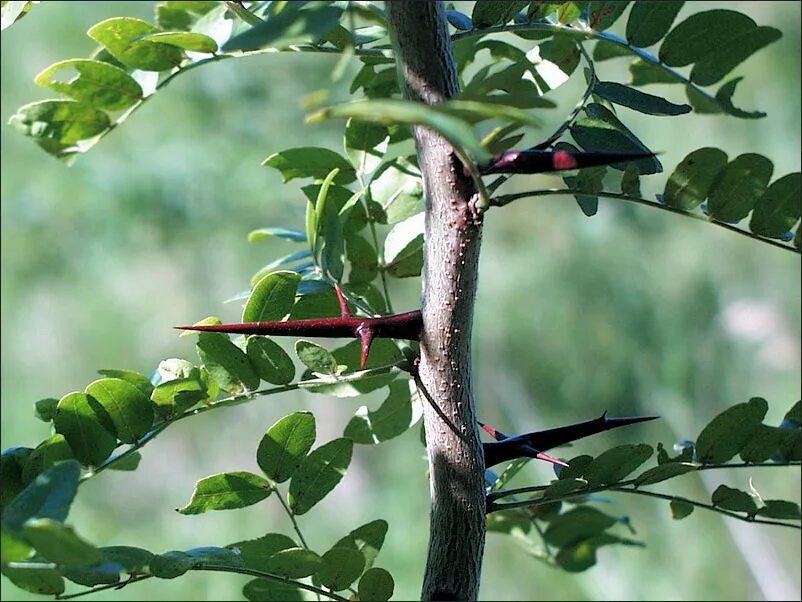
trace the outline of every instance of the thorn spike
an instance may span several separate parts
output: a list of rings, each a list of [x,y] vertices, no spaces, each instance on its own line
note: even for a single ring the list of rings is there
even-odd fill
[[[351,317],[352,315],[346,299],[339,283],[335,283],[334,287],[337,295],[341,310],[342,317]]]
[[[369,328],[359,327],[358,330],[361,340],[361,369],[365,370],[369,353],[373,338],[373,330]]]

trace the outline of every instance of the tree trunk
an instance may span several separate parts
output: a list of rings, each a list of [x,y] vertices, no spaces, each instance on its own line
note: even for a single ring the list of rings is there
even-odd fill
[[[469,204],[475,189],[449,143],[435,131],[416,126],[415,133],[419,163],[423,175],[426,203],[425,237],[422,303],[423,323],[420,372],[422,382],[451,424],[447,422],[424,402],[424,420],[430,469],[431,510],[429,548],[422,593],[422,600],[477,600],[485,535],[484,463],[476,419],[471,377],[471,335],[482,224],[473,219]],[[387,0],[386,6],[398,64],[408,99],[434,104],[455,96],[460,90],[442,2],[431,1]]]

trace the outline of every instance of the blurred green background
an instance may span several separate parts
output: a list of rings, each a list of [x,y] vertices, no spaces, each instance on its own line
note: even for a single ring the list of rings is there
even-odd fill
[[[0,130],[2,145],[2,447],[33,445],[48,435],[48,426],[33,417],[32,402],[85,388],[101,368],[126,368],[148,373],[165,357],[195,357],[193,338],[178,338],[170,326],[214,314],[236,322],[241,306],[223,301],[247,288],[250,275],[272,258],[296,249],[282,240],[248,244],[247,231],[267,224],[302,228],[305,202],[296,185],[281,186],[279,175],[258,165],[268,154],[291,146],[319,145],[340,150],[342,122],[305,125],[301,99],[324,86],[335,100],[347,98],[347,81],[329,82],[337,57],[282,54],[212,64],[179,78],[70,169],[6,126]],[[601,200],[598,216],[585,219],[571,198],[522,200],[487,217],[474,335],[475,377],[480,416],[503,431],[516,432],[610,414],[658,413],[662,421],[580,442],[577,453],[597,453],[618,442],[665,442],[694,437],[709,419],[728,405],[763,395],[771,404],[768,422],[776,424],[800,395],[800,257],[702,223],[642,207]],[[620,495],[610,498],[605,511],[629,517],[647,548],[601,549],[597,567],[577,576],[555,571],[531,558],[509,538],[491,534],[487,542],[481,596],[485,600],[800,599],[800,532],[741,523],[699,510],[679,524],[671,519],[667,504]],[[180,422],[147,447],[136,473],[108,472],[83,487],[69,521],[97,545],[135,545],[157,551],[226,544],[273,531],[291,532],[275,499],[244,510],[182,517],[173,511],[188,500],[196,479],[225,470],[256,470],[255,449],[266,428],[288,412],[308,408],[317,414],[319,443],[337,436],[360,404],[376,405],[380,398],[343,399],[290,393]],[[783,31],[784,37],[730,74],[746,76],[735,97],[737,106],[768,111],[766,119],[751,122],[723,116],[648,118],[621,108],[620,116],[672,169],[690,150],[710,145],[725,149],[731,158],[743,152],[763,153],[775,163],[775,178],[800,169],[800,4],[796,2],[699,2],[686,4],[678,20],[702,8],[734,8]],[[417,428],[376,448],[358,447],[343,484],[300,522],[311,546],[322,553],[350,529],[380,517],[391,526],[378,562],[396,577],[396,600],[418,598],[428,535],[428,481]],[[58,60],[89,55],[94,45],[83,32],[108,16],[152,17],[153,2],[46,2],[2,35],[2,122],[24,103],[51,96],[31,83],[35,74]],[[93,596],[98,600],[238,600],[245,577],[195,573],[173,581],[155,581]],[[746,490],[750,479],[765,498],[799,499],[800,471],[739,471],[683,477],[672,486],[682,494],[704,500],[720,481]],[[547,125],[528,139],[548,135],[574,105],[584,84],[579,76],[552,94],[560,108],[541,113]],[[393,305],[401,311],[418,306],[419,281],[393,282]],[[601,78],[627,81],[625,60],[600,64]],[[548,468],[533,465],[518,483],[547,482]],[[685,101],[680,86],[654,86],[646,91]],[[34,599],[2,579],[3,600]],[[559,185],[559,178],[543,178],[519,184],[521,189]],[[664,174],[643,182],[645,194],[661,192]]]

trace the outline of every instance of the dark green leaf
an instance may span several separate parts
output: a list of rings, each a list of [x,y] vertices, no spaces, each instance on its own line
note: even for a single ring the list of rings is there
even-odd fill
[[[720,149],[709,147],[705,147],[696,150],[686,156],[676,168],[667,181],[663,196],[665,202],[668,206],[686,210],[693,209],[703,202],[727,164],[727,155]]]
[[[164,417],[174,416],[190,408],[199,402],[208,398],[208,392],[206,386],[202,380],[200,371],[195,367],[187,378],[176,378],[162,383],[155,387],[151,395],[151,399],[155,404],[157,413]]]
[[[115,563],[121,566],[125,572],[132,575],[144,572],[154,555],[150,552],[141,548],[125,546],[112,546],[99,548],[104,561],[111,563]]]
[[[387,267],[387,271],[390,275],[399,278],[420,276],[423,264],[424,213],[419,213],[396,224],[387,235],[384,244],[384,263]]]
[[[41,568],[18,568],[4,567],[2,573],[15,585],[23,590],[37,594],[44,595],[59,595],[65,591],[65,585],[63,577],[56,569],[46,568],[53,565],[45,565]]]
[[[297,340],[295,346],[295,351],[301,361],[312,371],[320,374],[331,375],[336,374],[338,367],[337,362],[331,353],[323,347],[309,341],[303,340]]]
[[[72,450],[62,434],[56,434],[39,444],[29,455],[21,474],[22,481],[26,486],[32,481],[41,473],[57,463],[74,457]]]
[[[419,170],[404,158],[398,158],[381,166],[371,180],[370,189],[372,199],[381,205],[384,211],[387,224],[394,224],[402,221],[423,210],[422,197],[423,193],[422,180]]]
[[[712,494],[711,499],[713,504],[723,509],[735,512],[744,512],[751,516],[757,512],[757,506],[754,498],[744,491],[728,487],[725,485],[720,485]]]
[[[282,550],[297,547],[297,543],[291,538],[285,535],[276,533],[269,533],[257,539],[238,542],[226,547],[239,552],[245,565],[249,568],[257,570],[263,570],[265,564],[268,559]]]
[[[377,444],[403,434],[411,425],[412,415],[412,407],[408,381],[394,381],[389,388],[389,394],[380,407],[375,411],[369,411],[366,406],[362,406],[348,423],[343,434],[357,443],[364,444]]]
[[[176,578],[184,574],[192,568],[195,562],[193,558],[183,551],[171,551],[160,555],[154,556],[149,563],[149,571],[154,577],[164,579],[171,579]]]
[[[740,63],[759,50],[782,37],[781,31],[771,27],[755,27],[730,38],[727,42],[718,46],[695,63],[690,76],[690,80],[702,86],[710,85],[719,81]]]
[[[56,464],[42,473],[4,508],[3,515],[3,527],[15,535],[19,534],[24,523],[31,518],[49,518],[62,523],[67,517],[69,509],[77,491],[80,468],[79,462],[71,460]]]
[[[103,406],[91,396],[84,393],[75,392],[64,396],[59,402],[54,420],[54,425],[56,432],[64,436],[72,449],[76,458],[84,464],[96,466],[102,463],[112,452],[118,443],[107,427],[113,428],[111,420]]]
[[[799,504],[790,501],[780,500],[764,500],[765,505],[758,510],[756,515],[774,519],[787,520],[800,520],[802,517]]]
[[[385,520],[377,519],[361,526],[353,530],[346,536],[340,539],[333,547],[352,547],[358,550],[364,559],[364,566],[368,569],[372,566],[374,561],[382,547],[388,530],[388,524]]]
[[[597,31],[602,31],[607,29],[614,24],[628,6],[629,1],[612,0],[610,1],[601,1],[595,0],[588,3],[588,26]]]
[[[109,562],[102,562],[87,566],[68,566],[61,568],[62,573],[64,577],[73,582],[88,587],[99,585],[117,584],[120,580],[120,571],[122,567],[118,564]]]
[[[335,183],[344,185],[353,182],[356,178],[355,171],[349,161],[334,151],[318,147],[301,147],[286,150],[272,154],[263,161],[262,165],[278,169],[281,173],[285,183],[293,179],[310,177],[322,181],[335,167],[340,170],[334,180]]]
[[[59,92],[99,109],[116,110],[126,109],[142,99],[143,93],[141,86],[124,70],[107,63],[88,59],[70,59],[55,63],[38,74],[34,80],[37,85]],[[68,71],[61,77],[72,76],[73,71],[78,73],[68,81],[58,81],[54,79],[63,69]]]
[[[349,119],[346,125],[344,141],[345,152],[357,172],[364,174],[372,173],[380,163],[387,148],[389,133],[385,126]]]
[[[358,585],[358,592],[360,600],[382,602],[389,600],[392,596],[394,591],[394,581],[390,573],[384,569],[377,567],[367,570],[362,576]]]
[[[593,460],[584,470],[584,478],[591,487],[606,484],[615,483],[622,480],[652,456],[653,448],[645,443],[635,445],[623,445],[615,447],[604,452]]]
[[[6,450],[0,457],[0,483],[2,483],[2,487],[0,487],[0,511],[4,511],[6,507],[26,486],[22,479],[22,472],[25,464],[33,451],[31,448],[15,448],[12,450]]]
[[[493,532],[511,534],[517,531],[526,534],[532,529],[532,522],[526,510],[520,509],[510,509],[494,512],[487,515],[487,532]]]
[[[658,96],[644,93],[630,87],[614,82],[599,82],[594,85],[593,92],[599,96],[613,103],[633,109],[642,113],[653,115],[667,115],[671,116],[684,114],[692,111],[692,106],[684,104],[680,105],[672,103]]]
[[[506,0],[495,0],[491,2],[483,1],[475,2],[472,13],[471,18],[476,28],[486,28],[498,25],[502,25],[513,19],[517,13],[528,5],[528,1]]]
[[[261,378],[271,384],[282,385],[290,383],[295,375],[295,365],[290,357],[282,347],[268,337],[252,336],[247,339],[247,356]]]
[[[758,119],[766,116],[766,112],[756,111],[746,111],[734,106],[731,100],[737,85],[744,77],[737,77],[726,83],[718,90],[715,96],[715,100],[720,110],[737,117],[745,119]],[[690,92],[692,89],[689,85],[687,89],[691,99]],[[696,112],[701,112],[698,107],[694,104]],[[718,111],[706,111],[709,112],[720,112]]]
[[[649,485],[673,478],[686,473],[695,471],[699,466],[691,463],[672,462],[662,464],[647,470],[642,473],[635,479],[637,486]]]
[[[597,534],[601,533],[612,526],[617,522],[615,518],[589,506],[579,506],[554,518],[550,523],[544,534],[544,538],[547,543],[561,548],[569,546]]]
[[[601,38],[595,46],[592,57],[594,61],[599,62],[615,58],[632,56],[632,51],[626,46],[611,42]]]
[[[51,422],[55,415],[57,405],[59,400],[54,398],[44,398],[34,403],[36,417],[45,422]]]
[[[315,575],[321,584],[334,591],[340,591],[348,587],[359,578],[364,569],[365,559],[359,551],[351,547],[339,547],[335,546],[324,554],[322,558],[322,565]]]
[[[589,569],[597,563],[596,553],[599,548],[605,545],[615,544],[632,545],[641,545],[630,539],[623,538],[607,533],[599,533],[588,538],[560,549],[555,556],[555,560],[558,566],[568,572],[579,572]]]
[[[593,460],[593,457],[589,455],[580,455],[568,461],[569,466],[562,469],[559,473],[558,477],[560,480],[577,479],[583,476],[586,468],[590,465]]]
[[[23,526],[23,532],[26,540],[33,545],[40,554],[52,562],[62,565],[91,565],[101,561],[101,555],[98,549],[78,536],[72,528],[50,518],[35,518],[27,521]]]
[[[294,8],[290,3],[279,14],[271,14],[267,19],[229,40],[223,47],[224,52],[241,51],[250,51],[268,47],[282,49],[292,45],[313,41],[324,36],[339,24],[342,9],[334,6],[323,6],[315,9],[301,10]]]
[[[44,100],[21,106],[9,120],[10,124],[25,135],[30,137],[46,151],[56,156],[64,156],[81,151],[75,146],[77,142],[91,138],[108,129],[111,123],[107,114],[89,105],[72,100]]]
[[[240,508],[252,505],[268,497],[272,491],[270,483],[260,476],[247,472],[230,472],[213,475],[202,479],[197,482],[190,502],[182,508],[178,509],[179,513],[187,515],[198,514],[211,510],[224,510]]]
[[[765,399],[759,398],[753,398],[747,403],[738,404],[729,408],[714,418],[701,432],[696,443],[696,454],[699,462],[712,464],[725,462],[731,459],[743,449],[758,430],[768,409],[768,405]]]
[[[133,452],[126,455],[123,459],[116,461],[112,464],[108,465],[108,468],[112,470],[129,471],[136,470],[141,460],[141,454],[138,452]]]
[[[710,191],[707,205],[708,211],[714,219],[729,223],[735,223],[746,217],[766,190],[773,171],[773,165],[771,161],[762,155],[749,153],[740,155],[728,164]]]
[[[641,48],[650,46],[658,42],[667,34],[684,3],[680,1],[667,1],[655,2],[651,0],[639,0],[634,3],[627,22],[626,31],[626,38],[633,45]]]
[[[256,389],[260,383],[260,378],[244,352],[230,341],[226,335],[210,332],[201,332],[198,338],[197,349],[199,355],[210,375],[225,391],[237,394]]]
[[[124,443],[134,443],[149,431],[153,423],[154,413],[149,399],[135,386],[124,380],[116,378],[103,378],[95,381],[86,387],[85,392],[103,406],[113,422],[117,438]]]
[[[193,32],[179,32],[169,31],[143,35],[136,38],[137,41],[141,40],[163,44],[176,47],[185,50],[202,53],[215,53],[218,49],[218,44],[214,39],[204,34]]]
[[[351,459],[353,447],[353,443],[350,439],[340,438],[329,442],[317,448],[304,459],[300,467],[293,476],[289,488],[289,502],[294,514],[300,515],[305,513],[332,491],[345,474]]]
[[[657,457],[658,465],[680,462],[684,462],[689,463],[693,461],[694,447],[692,444],[683,446],[681,453],[674,457],[670,457],[662,443],[657,443],[657,450],[658,454]]]
[[[588,482],[583,479],[569,478],[571,479],[563,479],[552,481],[548,488],[543,493],[544,499],[554,499],[561,498],[571,493],[588,487]]]
[[[254,579],[246,584],[243,588],[243,596],[248,600],[252,602],[303,602],[305,599],[300,589],[291,585],[266,579]]]
[[[306,385],[304,389],[312,392],[331,395],[338,397],[352,397],[359,396],[387,385],[396,378],[397,372],[392,372],[371,376],[360,380],[348,381],[337,381],[333,379],[329,382],[310,386]],[[367,364],[368,369],[376,367],[386,366],[400,361],[401,357],[397,347],[390,341],[386,339],[378,339],[373,341]],[[337,364],[347,366],[346,372],[351,372],[360,369],[361,343],[357,339],[334,351],[333,355]]]
[[[754,29],[756,23],[749,17],[736,11],[721,9],[717,9],[692,14],[673,29],[666,37],[660,48],[659,55],[660,60],[671,67],[680,67],[691,64],[704,58],[737,37]]]
[[[630,63],[629,68],[632,78],[631,84],[634,86],[640,86],[655,83],[679,83],[681,80],[671,73],[650,61],[640,59]]]
[[[108,369],[100,369],[97,373],[109,378],[116,378],[121,379],[130,383],[137,387],[146,397],[150,397],[151,394],[154,388],[147,376],[138,372],[126,370]]]
[[[144,41],[133,41],[140,36],[160,32],[156,27],[142,20],[128,17],[117,17],[102,21],[88,30],[87,35],[107,49],[111,55],[128,67],[149,71],[161,71],[173,68],[181,62],[183,54],[180,49],[169,45]]]
[[[693,505],[685,501],[678,499],[672,499],[670,502],[670,507],[672,514],[672,518],[676,520],[680,520],[690,515],[694,509]]]
[[[621,192],[630,196],[637,197],[641,196],[639,172],[636,166],[632,163],[630,163],[622,176],[621,185]]]
[[[260,442],[257,453],[257,461],[260,467],[269,478],[278,483],[286,481],[295,473],[313,445],[316,437],[316,429],[314,415],[308,412],[296,412],[281,419],[271,426]]]
[[[357,235],[352,235],[346,238],[346,254],[350,267],[348,279],[350,284],[368,283],[374,280],[378,273],[378,258],[375,250],[372,244],[367,241],[364,237]]]
[[[300,277],[297,273],[290,271],[276,271],[262,278],[254,287],[245,306],[242,317],[242,322],[278,321],[289,314],[293,306]]]
[[[758,199],[749,226],[753,233],[770,237],[780,237],[788,233],[799,219],[802,212],[802,176],[800,172],[785,175],[772,183],[762,196]]]
[[[292,579],[296,579],[310,576],[318,571],[322,562],[321,557],[313,551],[303,548],[295,547],[279,551],[267,560],[263,570],[267,572],[277,573]]]

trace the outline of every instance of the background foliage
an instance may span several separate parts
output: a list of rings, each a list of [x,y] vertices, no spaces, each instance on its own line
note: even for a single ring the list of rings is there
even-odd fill
[[[294,185],[280,186],[278,174],[257,166],[266,155],[290,146],[340,146],[341,123],[305,126],[299,99],[328,79],[337,59],[307,55],[272,55],[208,66],[175,82],[95,151],[66,170],[7,127],[2,129],[2,423],[3,447],[46,436],[46,426],[32,416],[31,401],[79,388],[94,380],[97,367],[150,369],[155,358],[190,355],[192,339],[178,339],[169,327],[212,312],[236,322],[240,303],[224,304],[266,260],[295,249],[282,241],[245,242],[247,231],[268,223],[302,228],[305,198]],[[602,200],[598,216],[586,220],[568,198],[528,200],[488,215],[475,333],[477,391],[482,418],[503,430],[550,425],[594,416],[607,409],[615,414],[660,413],[664,420],[641,427],[637,435],[609,433],[604,442],[580,443],[581,452],[596,453],[616,440],[661,440],[668,444],[690,436],[724,407],[757,394],[770,398],[775,424],[799,393],[800,330],[798,257],[684,219]],[[491,600],[529,597],[556,598],[795,598],[800,592],[798,534],[737,524],[699,513],[674,526],[666,505],[614,498],[611,513],[628,514],[648,548],[603,550],[600,565],[585,575],[568,576],[539,565],[502,538],[488,537],[483,597]],[[149,446],[135,475],[108,474],[87,484],[70,517],[93,542],[137,544],[153,550],[228,542],[251,536],[253,521],[281,530],[286,522],[268,506],[198,517],[175,515],[199,477],[228,470],[256,469],[253,451],[267,427],[288,412],[308,408],[317,414],[319,442],[338,436],[358,405],[351,400],[289,394],[188,421]],[[695,115],[661,121],[627,113],[628,122],[670,167],[695,148],[712,143],[734,155],[754,151],[773,159],[776,175],[799,169],[799,140],[799,79],[799,5],[791,3],[740,3],[758,23],[780,27],[785,37],[735,70],[748,78],[738,93],[739,105],[769,112],[758,122]],[[381,559],[396,578],[396,597],[405,600],[417,595],[426,542],[428,491],[422,450],[414,431],[355,458],[342,485],[310,517],[305,530],[326,550],[342,532],[381,515],[392,523]],[[83,56],[93,47],[84,30],[103,18],[125,14],[150,19],[151,3],[45,3],[3,36],[2,115],[4,121],[21,103],[50,95],[33,86],[30,75],[66,56]],[[243,578],[195,574],[180,581],[143,584],[104,599],[140,599],[153,587],[171,599],[218,599],[236,596]],[[799,490],[799,476],[776,478],[763,470],[755,486],[772,497],[789,497]],[[541,112],[548,133],[582,93],[580,81],[555,91],[560,109]],[[416,282],[393,282],[397,310],[418,304]],[[692,476],[682,482],[688,496],[705,497],[706,480]],[[747,471],[727,475],[733,487],[748,488]],[[333,98],[347,98],[343,82],[331,85]],[[720,565],[738,568],[722,582]]]

